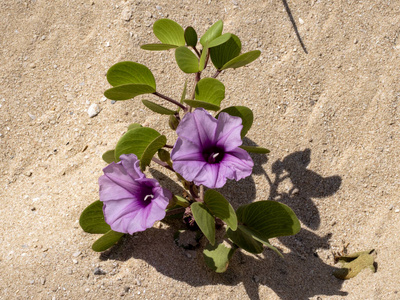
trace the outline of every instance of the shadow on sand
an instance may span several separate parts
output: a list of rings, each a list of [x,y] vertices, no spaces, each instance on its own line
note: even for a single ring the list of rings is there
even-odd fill
[[[268,249],[259,255],[251,255],[246,252],[237,251],[233,257],[228,270],[221,274],[215,273],[207,268],[204,263],[201,249],[191,250],[185,250],[174,243],[174,234],[177,230],[170,227],[166,229],[150,228],[144,232],[136,233],[133,237],[127,236],[113,248],[101,254],[101,259],[112,259],[124,261],[132,258],[144,260],[162,274],[175,280],[185,282],[193,286],[199,286],[219,284],[236,286],[242,282],[250,299],[260,299],[258,290],[260,285],[268,286],[282,299],[305,299],[318,295],[337,295],[344,296],[348,293],[340,291],[343,282],[335,278],[332,274],[335,268],[324,263],[316,253],[317,249],[330,249],[329,236],[320,237],[308,229],[303,229],[295,236],[279,238],[280,242],[290,249],[290,253],[284,253],[284,260]],[[281,160],[275,161],[272,165],[273,181],[262,167],[268,160],[267,155],[256,155],[252,156],[255,163],[254,173],[259,175],[263,174],[270,185],[270,192],[269,199],[279,201],[291,207],[304,225],[312,229],[317,229],[321,223],[318,209],[311,199],[326,197],[335,193],[341,185],[341,180],[340,176],[323,177],[312,171],[307,169],[311,159],[311,149],[307,149],[290,154]],[[252,202],[255,198],[256,189],[253,177],[249,177],[239,182],[230,181],[221,191],[228,199],[232,199],[232,205],[236,208],[241,205]],[[178,185],[157,171],[152,170],[152,175],[173,191],[181,189]],[[282,182],[289,179],[293,186],[285,192],[280,192]],[[245,144],[254,144],[249,140],[245,138]],[[181,226],[181,221],[175,220],[175,225]]]

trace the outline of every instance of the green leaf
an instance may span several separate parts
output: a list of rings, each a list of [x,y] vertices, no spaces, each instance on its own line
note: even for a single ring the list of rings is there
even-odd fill
[[[102,156],[102,159],[107,163],[109,164],[113,162],[118,162],[115,159],[115,150],[110,150],[106,151]]]
[[[145,66],[141,64],[129,61],[125,61],[117,63],[110,68],[107,73],[107,79],[110,84],[114,87],[127,84],[135,84],[146,85],[151,87],[156,91],[156,85],[154,77],[151,71]]]
[[[156,152],[165,145],[167,140],[165,136],[166,135],[160,135],[149,144],[144,151],[141,157],[140,158],[140,166],[142,171],[144,171],[145,170],[147,166],[149,166],[152,159]]]
[[[207,45],[203,47],[201,55],[199,61],[199,71],[203,71],[205,67],[206,59],[207,59],[208,51],[209,51]]]
[[[187,46],[196,47],[198,39],[197,34],[194,28],[190,26],[185,29],[184,36]]]
[[[184,46],[180,47],[178,47],[175,51],[175,55],[176,61],[179,67],[183,72],[188,73],[197,73],[199,70],[199,62],[197,57],[191,50]]]
[[[85,232],[92,233],[105,233],[111,230],[110,226],[105,222],[102,208],[104,203],[98,200],[88,206],[81,214],[79,221],[80,226]]]
[[[145,127],[140,127],[133,129],[129,130],[121,137],[116,146],[115,151],[115,158],[119,161],[120,155],[125,154],[129,154],[133,153],[140,159],[146,150],[149,145],[161,135],[155,130],[151,128]]]
[[[186,199],[180,196],[176,195],[173,196],[173,197],[175,201],[175,204],[182,207],[188,207],[190,204],[190,202]]]
[[[205,203],[195,202],[190,206],[195,220],[200,229],[212,245],[216,244],[215,243],[215,222],[214,218],[207,208],[204,204]]]
[[[223,83],[216,79],[212,78],[202,78],[197,84],[195,88],[195,99],[201,101],[206,102],[212,104],[216,106],[220,106],[221,101],[225,98],[225,87]]]
[[[110,230],[105,234],[93,243],[92,248],[93,250],[97,252],[101,252],[106,250],[111,247],[120,240],[124,233],[117,232]]]
[[[240,225],[235,232],[229,228],[227,230],[226,234],[229,239],[235,244],[241,248],[251,253],[258,254],[262,252],[263,252],[263,244],[257,241],[249,235],[241,230]]]
[[[184,103],[183,102],[186,97],[187,87],[187,80],[185,80],[184,88],[181,95],[180,103]]]
[[[268,242],[268,239],[275,237],[281,236],[294,235],[300,231],[300,223],[293,211],[287,206],[275,201],[258,201],[256,202],[239,207],[236,212],[239,222],[245,226],[247,231],[248,231],[255,237],[263,241]]]
[[[142,100],[142,103],[148,108],[154,112],[165,115],[173,115],[176,111],[171,110],[155,103],[148,100]]]
[[[128,126],[128,130],[131,130],[137,128],[142,127],[142,125],[138,123],[133,123]]]
[[[139,84],[123,84],[125,85],[120,85],[109,89],[104,92],[104,94],[108,99],[115,100],[126,100],[131,99],[139,95],[153,93],[156,91],[153,87],[149,85]]]
[[[163,44],[167,44],[179,46],[184,46],[185,44],[184,29],[177,23],[169,19],[160,19],[155,22],[153,26],[153,31],[156,36]]]
[[[219,218],[225,222],[234,232],[237,228],[237,219],[236,214],[233,208],[229,202],[225,199],[223,195],[216,191],[211,189],[210,189],[205,192],[204,198],[204,202],[208,209],[215,217]]]
[[[201,38],[200,41],[200,42],[203,46],[203,47],[208,43],[220,36],[222,33],[223,28],[223,24],[222,20],[219,20],[210,27]]]
[[[179,47],[177,46],[179,45],[163,44],[156,43],[152,44],[146,44],[141,46],[141,49],[145,50],[156,51],[162,51],[171,49]]]
[[[253,122],[253,115],[252,110],[244,106],[232,106],[222,110],[222,111],[218,113],[217,117],[217,119],[220,114],[220,113],[225,112],[232,116],[236,116],[241,118],[243,127],[241,133],[242,140],[244,138],[248,131],[251,127]]]
[[[226,42],[230,39],[232,35],[230,33],[226,33],[216,38],[210,42],[209,41],[208,48],[212,48],[220,45]]]
[[[216,272],[221,273],[225,272],[229,264],[231,258],[237,248],[236,247],[230,248],[226,247],[223,243],[213,246],[209,244],[206,247],[203,252],[204,259],[207,266]]]
[[[221,107],[207,102],[195,100],[184,100],[185,103],[195,108],[200,107],[201,107],[208,110],[218,111],[220,108]]]
[[[261,52],[259,50],[255,50],[243,54],[239,56],[238,56],[224,64],[221,70],[224,70],[230,68],[238,68],[246,65],[254,61],[255,60],[260,56]]]
[[[248,146],[242,145],[238,147],[240,147],[248,152],[252,153],[265,154],[270,153],[270,150],[269,150],[265,148],[254,146]]]
[[[217,69],[220,69],[228,62],[239,55],[241,50],[241,42],[239,38],[235,35],[231,33],[231,37],[224,43],[210,49],[210,57],[214,65]]]

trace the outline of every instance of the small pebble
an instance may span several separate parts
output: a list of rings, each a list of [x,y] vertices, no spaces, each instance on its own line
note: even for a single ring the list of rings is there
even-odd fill
[[[78,260],[74,259],[72,260],[74,264],[78,264]]]
[[[95,104],[91,104],[87,112],[88,112],[89,117],[91,118],[96,116],[100,113],[101,109],[99,105],[94,103]]]
[[[129,21],[131,20],[132,16],[132,11],[130,7],[125,7],[121,14],[122,19],[128,22]]]
[[[90,292],[90,290],[91,289],[87,288],[85,290],[86,293]]]
[[[105,275],[106,273],[105,271],[98,267],[96,267],[93,272],[95,276],[96,275]]]
[[[31,115],[28,111],[28,116],[29,116],[31,120],[35,120],[36,118],[36,116],[32,114]]]
[[[400,211],[400,209],[395,209],[395,213],[399,213]]]
[[[301,18],[299,18],[299,22],[300,24],[304,24],[304,20]]]
[[[81,253],[81,251],[77,251],[73,253],[72,256],[74,257],[78,257]]]
[[[46,281],[46,279],[47,278],[43,277],[40,279],[41,284],[44,285],[45,285]]]
[[[112,100],[111,103],[111,104],[115,104],[116,102],[116,100]]]

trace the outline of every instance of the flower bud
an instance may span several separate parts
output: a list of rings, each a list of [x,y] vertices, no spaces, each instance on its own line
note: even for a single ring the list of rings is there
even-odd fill
[[[169,120],[169,125],[172,130],[176,130],[177,126],[178,128],[179,122],[178,118],[174,115],[170,115]]]

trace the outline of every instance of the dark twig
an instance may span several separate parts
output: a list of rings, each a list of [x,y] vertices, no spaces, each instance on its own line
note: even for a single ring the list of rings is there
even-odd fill
[[[217,70],[216,72],[212,77],[212,78],[216,78],[222,71],[223,70]]]
[[[154,157],[153,156],[152,161],[172,171],[174,171],[173,168],[166,163]]]
[[[184,110],[185,111],[187,111],[187,107],[184,106],[184,105],[177,101],[169,97],[164,95],[157,92],[154,92],[153,94],[172,103],[178,106]]]
[[[296,35],[300,43],[303,50],[307,55],[308,53],[308,52],[302,40],[298,31],[297,26],[292,15],[289,7],[286,0],[282,0],[283,4],[288,15],[292,24]]]

